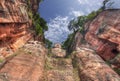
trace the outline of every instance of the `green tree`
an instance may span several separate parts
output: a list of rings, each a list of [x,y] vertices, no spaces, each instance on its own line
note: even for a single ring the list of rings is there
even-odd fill
[[[44,19],[39,16],[39,14],[35,14],[33,18],[33,20],[35,28],[36,34],[39,35],[45,33],[43,32],[48,30],[48,28],[47,23]]]
[[[104,0],[103,2],[103,6],[101,7],[103,11],[104,10],[106,9],[106,4],[111,0]]]
[[[86,20],[86,16],[81,16],[77,17],[77,18],[70,21],[68,25],[68,28],[71,32],[71,30],[75,32],[79,30],[82,31],[83,29],[84,24]]]
[[[51,48],[53,43],[49,40],[47,39],[45,39],[45,43],[47,48]]]
[[[78,30],[79,26],[76,20],[74,19],[70,21],[68,27],[71,32],[72,29],[75,33],[76,30]]]

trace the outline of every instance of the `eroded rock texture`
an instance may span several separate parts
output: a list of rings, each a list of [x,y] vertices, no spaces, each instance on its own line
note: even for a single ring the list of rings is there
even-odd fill
[[[6,64],[1,68],[3,69],[0,69],[0,81],[44,81],[44,70],[45,60],[45,56],[47,53],[47,52],[43,45],[42,44],[42,43],[35,41],[30,41],[29,43],[25,44],[23,48],[22,48],[14,54],[16,54],[16,56],[15,56],[10,60],[8,60]]]
[[[101,58],[100,56],[95,53],[95,51],[89,48],[84,47],[80,47],[79,49],[78,47],[76,52],[74,52],[74,58],[73,63],[76,64],[77,68],[78,67],[80,79],[82,79],[79,81],[120,81],[120,79],[119,75],[112,70]]]
[[[120,10],[107,10],[105,11],[104,11],[97,16],[88,26],[89,28],[85,36],[86,41],[92,46],[92,48],[96,50],[96,51],[103,59],[108,60],[109,60],[113,58],[119,53],[120,37],[120,13],[119,15],[120,11]]]
[[[119,55],[120,51],[120,13],[119,15],[120,11],[120,10],[106,10],[102,12],[96,17],[91,21],[88,21],[84,26],[85,31],[84,36],[82,33],[78,32],[75,34],[74,39],[69,50],[73,50],[73,51],[77,49],[79,47],[80,47],[84,46],[92,49],[96,51],[96,53],[100,55],[105,61],[109,61],[109,64],[111,64],[111,67],[114,68],[120,68],[120,56],[119,58],[120,54]]]
[[[22,46],[31,38],[33,34],[31,33],[34,33],[29,30],[31,26],[30,20],[28,16],[29,12],[28,13],[28,9],[31,10],[29,9],[35,10],[32,12],[36,13],[36,9],[38,8],[39,0],[36,0],[32,1],[34,0],[29,1],[25,0],[0,0],[0,50],[1,48],[0,53],[3,56],[7,56],[9,53],[13,53],[8,50],[14,51],[18,49],[18,48]]]
[[[53,56],[54,57],[65,57],[66,55],[66,51],[62,49],[61,45],[59,44],[55,44],[54,48],[51,49]]]

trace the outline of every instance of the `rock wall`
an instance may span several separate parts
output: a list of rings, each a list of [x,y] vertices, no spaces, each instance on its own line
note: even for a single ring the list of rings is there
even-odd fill
[[[74,41],[72,45],[71,43],[71,49],[74,50],[78,47],[85,46],[90,47],[90,48],[95,50],[97,53],[98,54],[105,60],[110,60],[114,58],[119,53],[120,47],[120,16],[119,18],[120,14],[119,15],[120,11],[120,10],[106,10],[102,12],[96,17],[91,21],[86,22],[85,27],[85,32],[86,30],[85,36],[84,34],[82,39],[81,37],[83,36],[78,32],[77,32],[74,38]],[[85,42],[82,42],[83,41]]]
[[[85,36],[86,41],[96,50],[98,54],[106,60],[112,59],[112,58],[116,56],[116,54],[118,54],[119,47],[118,47],[120,44],[120,32],[119,34],[120,30],[119,28],[120,24],[120,16],[119,18],[120,14],[119,15],[120,11],[120,10],[107,10],[105,11],[104,11],[97,16],[89,25],[89,28]]]
[[[28,13],[29,14],[28,10],[30,10],[35,13],[36,13],[37,10],[39,5],[39,0],[34,0],[34,1],[32,0],[28,1],[30,0],[25,1],[27,0],[1,0],[0,3],[0,49],[6,48],[3,50],[5,51],[0,50],[0,54],[4,54],[3,53],[6,55],[5,53],[9,53],[10,52],[5,52],[9,49],[11,49],[13,51],[17,50],[17,49],[25,44],[29,39],[33,37],[33,32],[30,31],[30,27],[32,26],[30,21],[29,17]]]
[[[47,52],[46,48],[44,46],[41,42],[35,41],[29,41],[28,43],[24,45],[24,47],[19,49],[16,53],[16,55],[9,60],[8,59],[2,68],[0,68],[0,81],[44,81],[44,73],[45,59]]]
[[[76,48],[78,49],[74,52],[73,57],[73,64],[77,66],[78,68],[80,79],[80,81],[120,81],[120,79],[119,75],[112,70],[103,60],[104,59],[101,59],[99,55],[97,55],[95,51],[87,47],[79,47],[81,48]]]

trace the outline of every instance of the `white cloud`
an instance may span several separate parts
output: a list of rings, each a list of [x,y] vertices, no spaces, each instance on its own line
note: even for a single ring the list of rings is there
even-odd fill
[[[89,0],[79,0],[77,1],[81,4],[85,4],[89,2]]]
[[[116,9],[120,9],[120,0],[110,0],[106,6],[107,6],[107,9],[114,9],[112,8]]]
[[[100,8],[101,5],[102,7],[102,2],[105,0],[77,0],[78,4],[79,2],[80,9],[81,11],[87,14],[88,14],[92,11],[96,10]]]
[[[55,18],[50,20],[50,22],[48,24],[49,30],[45,32],[45,38],[46,38],[53,42],[54,43],[60,43],[64,41],[67,37],[70,32],[67,27],[68,25],[69,20],[67,16],[65,17],[58,16]]]
[[[74,15],[72,16],[76,17],[84,15],[84,13],[80,11],[78,11],[72,10],[70,13],[70,15]]]

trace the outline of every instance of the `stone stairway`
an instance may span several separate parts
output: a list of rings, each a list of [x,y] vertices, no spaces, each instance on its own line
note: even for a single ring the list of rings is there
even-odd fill
[[[54,48],[52,48],[52,51],[47,52],[46,48],[44,48],[44,46],[39,42],[35,41],[31,42],[33,41],[29,42],[12,56],[11,56],[9,60],[7,60],[0,70],[0,81],[80,81],[79,78],[77,70],[73,68],[72,59],[70,58],[65,58],[66,55],[65,50],[58,46]]]
[[[76,69],[74,69],[72,63],[72,59],[70,58],[65,58],[65,52],[62,48],[61,50],[61,47],[56,45],[56,47],[52,48],[52,49],[51,53],[50,51],[47,57],[46,58],[46,62],[45,67],[46,73],[45,71],[46,75],[45,81],[80,81],[79,78],[78,74]]]

